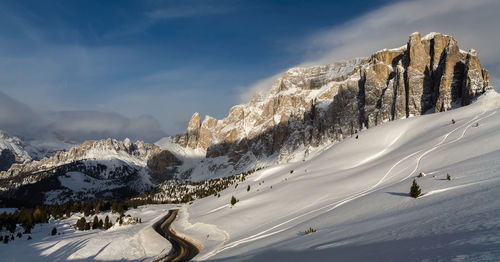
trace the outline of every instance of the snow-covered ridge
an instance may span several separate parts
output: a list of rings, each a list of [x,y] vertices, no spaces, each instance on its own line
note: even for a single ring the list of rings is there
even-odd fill
[[[148,157],[152,154],[160,151],[159,147],[155,145],[152,145],[139,141],[132,143],[128,138],[123,141],[119,141],[114,139],[96,140],[87,141],[79,145],[72,148],[68,151],[59,151],[54,156],[23,164],[15,164],[7,171],[0,173],[0,177],[4,178],[14,176],[19,173],[24,172],[42,171],[81,160],[109,160],[116,159],[138,166],[146,166]]]
[[[0,152],[4,152],[7,153],[7,152],[3,150],[6,150],[10,152],[14,155],[14,161],[20,163],[26,162],[31,160],[32,159],[28,152],[24,149],[24,146],[22,140],[16,137],[11,137],[6,133],[0,130]]]
[[[150,170],[148,163],[152,156],[156,156],[162,150],[157,146],[138,141],[134,143],[127,139],[120,141],[112,139],[87,141],[66,151],[60,151],[51,157],[44,158],[38,161],[31,161],[19,164],[13,164],[9,170],[0,172],[0,190],[5,192],[3,197],[14,198],[24,201],[37,203],[41,201],[47,203],[72,201],[78,201],[97,198],[106,199],[121,198],[148,191],[153,187],[150,178]],[[35,190],[34,194],[40,197],[27,200],[23,192],[26,190],[31,191]],[[25,186],[37,183],[41,184],[35,189],[30,189]]]
[[[470,104],[471,100],[491,88],[487,70],[483,69],[474,50],[466,52],[458,48],[458,44],[453,37],[438,33],[430,33],[423,37],[417,32],[409,37],[406,45],[397,48],[380,50],[369,57],[343,61],[324,66],[302,67],[291,68],[274,82],[266,94],[256,94],[247,104],[237,105],[231,108],[227,117],[219,120],[206,116],[202,122],[198,112],[193,115],[184,134],[178,135],[170,140],[187,150],[176,148],[175,152],[197,152],[195,159],[199,158],[199,154],[205,152],[204,165],[208,162],[220,162],[220,157],[227,157],[230,161],[223,168],[233,166],[236,172],[248,167],[252,161],[267,159],[273,155],[277,161],[287,161],[295,157],[297,150],[307,153],[315,150],[318,146],[341,140],[352,135],[361,130],[390,121],[420,115],[430,111],[439,112],[453,109],[452,105],[464,106]]]

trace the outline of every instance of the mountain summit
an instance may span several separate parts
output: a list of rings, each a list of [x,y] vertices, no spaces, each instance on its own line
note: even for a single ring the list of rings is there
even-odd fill
[[[183,148],[204,151],[207,158],[228,157],[228,164],[238,169],[243,167],[254,161],[277,154],[279,159],[286,159],[299,148],[304,147],[306,154],[313,148],[329,141],[339,141],[360,131],[385,122],[429,113],[446,111],[456,107],[468,105],[477,96],[492,88],[490,84],[488,71],[482,68],[475,50],[464,51],[459,49],[457,41],[451,36],[438,33],[431,33],[423,37],[418,33],[413,33],[409,37],[406,45],[393,49],[383,49],[366,58],[359,58],[322,66],[292,68],[276,79],[267,94],[254,96],[248,104],[232,106],[227,117],[219,121],[207,115],[201,123],[199,113],[193,114],[185,133],[177,136],[172,140]],[[208,169],[214,170],[221,167],[219,161],[215,161]]]

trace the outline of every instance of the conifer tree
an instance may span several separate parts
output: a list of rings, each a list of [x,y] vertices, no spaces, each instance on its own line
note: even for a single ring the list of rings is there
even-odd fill
[[[82,218],[78,220],[76,225],[77,229],[82,231],[85,230],[85,227],[87,223],[84,217],[82,217]]]
[[[98,225],[99,221],[97,216],[94,216],[93,224],[92,225],[92,229],[97,229],[98,227]]]
[[[248,185],[247,190],[247,192],[250,191],[250,185]]]
[[[415,179],[414,178],[413,183],[410,190],[410,196],[414,198],[418,198],[421,194],[421,190]]]
[[[233,196],[232,195],[231,202],[232,207],[233,206],[237,203],[237,199]]]
[[[104,225],[104,229],[106,230],[110,228],[111,227],[110,223],[109,216],[106,216],[105,218]]]

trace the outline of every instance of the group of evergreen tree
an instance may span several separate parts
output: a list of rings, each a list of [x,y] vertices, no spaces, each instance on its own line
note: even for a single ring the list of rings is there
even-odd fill
[[[15,233],[17,225],[20,225],[24,230],[24,234],[29,234],[36,224],[44,223],[48,223],[50,218],[59,219],[65,219],[70,217],[72,213],[81,213],[86,217],[98,214],[103,211],[111,211],[120,215],[123,215],[125,211],[132,207],[137,208],[138,206],[153,203],[149,200],[134,199],[134,200],[129,199],[129,200],[107,202],[105,201],[69,202],[62,204],[44,205],[40,205],[33,207],[21,207],[17,210],[11,213],[4,212],[0,214],[0,231],[5,229],[12,234]],[[97,221],[96,228],[109,229],[112,225],[108,216],[108,223],[106,227],[105,222]],[[84,223],[80,222],[82,226],[76,228],[82,230],[86,230],[91,229],[84,224],[88,223],[85,221]]]
[[[209,196],[220,197],[219,192],[233,185],[237,188],[239,182],[244,182],[247,176],[263,168],[258,168],[230,176],[196,182],[190,181],[170,181],[163,183],[160,187],[153,191],[139,196],[133,199],[139,199],[151,201],[155,204],[169,204],[188,203],[196,199],[204,198]]]
[[[82,231],[100,229],[106,230],[112,227],[113,225],[109,218],[109,216],[106,216],[104,222],[101,218],[100,220],[96,214],[92,222],[87,222],[85,218],[85,217],[80,218],[77,222],[75,226],[76,229]]]
[[[2,235],[0,235],[0,242],[3,242],[4,244],[8,244],[10,240],[11,241],[14,241],[15,239],[14,234],[12,234],[9,236],[8,234],[4,236]],[[16,235],[17,238],[22,238],[23,234],[24,233],[18,232]],[[31,240],[33,238],[29,235],[28,234],[27,240]]]
[[[119,201],[93,201],[67,202],[63,204],[59,204],[30,206],[13,206],[19,209],[9,214],[5,212],[0,214],[0,232],[5,228],[11,235],[15,233],[18,224],[24,229],[24,234],[30,234],[35,225],[41,223],[48,223],[50,218],[59,219],[65,219],[70,217],[75,213],[81,213],[85,216],[78,220],[75,226],[78,230],[103,229],[109,229],[113,224],[107,215],[105,221],[99,220],[95,221],[96,215],[103,211],[110,211],[119,214],[121,218],[129,208],[136,208],[142,205],[168,203],[188,203],[196,199],[199,199],[213,195],[220,198],[219,192],[238,182],[244,182],[247,176],[263,168],[256,169],[222,178],[218,178],[199,182],[173,182],[172,186],[167,189],[161,189],[130,199]],[[167,194],[170,198],[179,195],[181,196],[173,200],[155,200],[155,195],[170,190]],[[88,223],[85,218],[94,215],[94,221]]]

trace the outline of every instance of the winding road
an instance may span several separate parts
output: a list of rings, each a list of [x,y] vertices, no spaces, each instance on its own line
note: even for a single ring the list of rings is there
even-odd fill
[[[178,214],[179,210],[177,209],[171,209],[166,216],[161,219],[153,225],[153,229],[168,240],[169,240],[172,245],[172,249],[169,253],[162,257],[157,258],[152,261],[156,262],[177,261],[188,261],[197,255],[200,251],[195,245],[181,237],[177,235],[175,231],[171,227],[172,222],[174,221]]]

